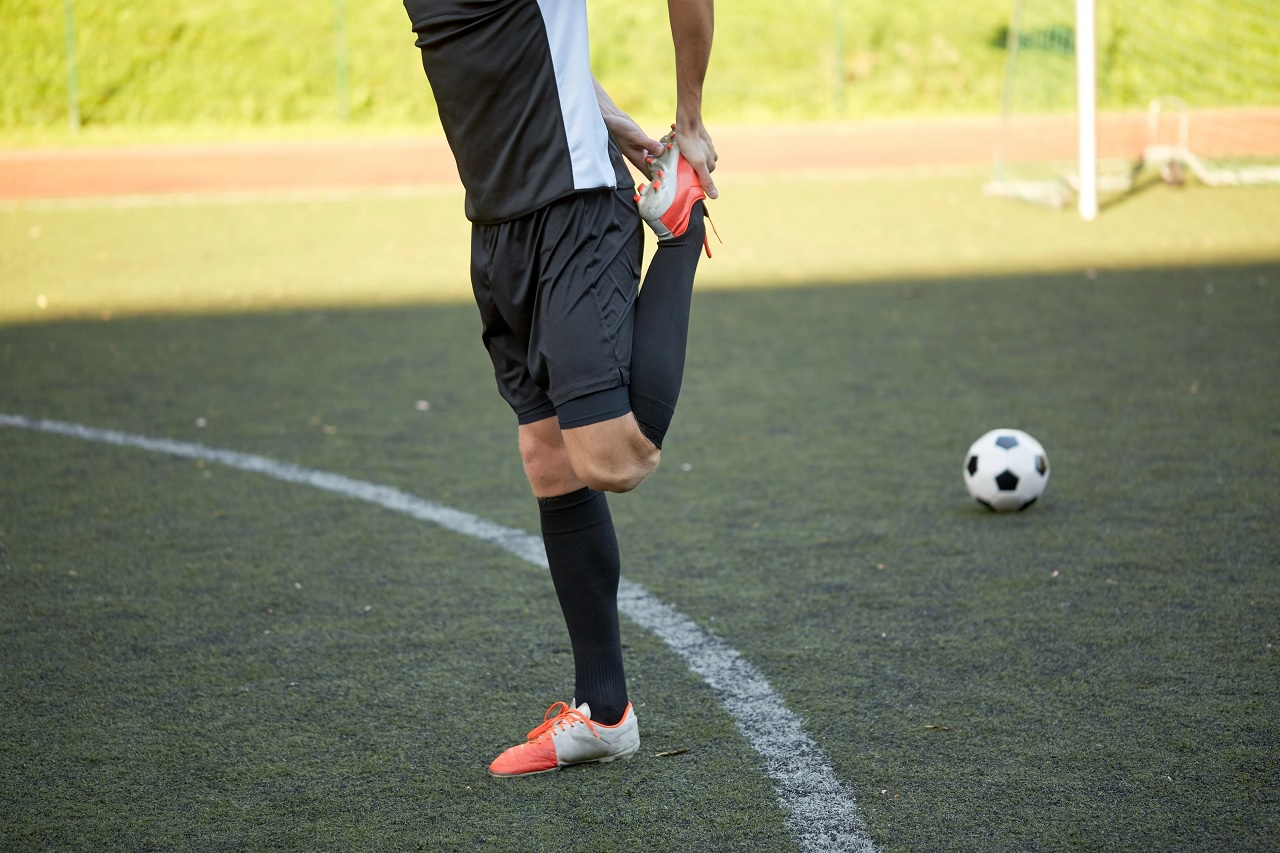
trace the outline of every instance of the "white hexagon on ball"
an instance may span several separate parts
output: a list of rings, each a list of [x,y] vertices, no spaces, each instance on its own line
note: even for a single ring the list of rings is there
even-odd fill
[[[1041,444],[1027,433],[1016,429],[1003,428],[989,431],[974,442],[966,453],[963,470],[966,489],[975,500],[994,511],[1001,512],[1024,510],[1038,500],[1045,490],[1050,474],[1048,458]]]

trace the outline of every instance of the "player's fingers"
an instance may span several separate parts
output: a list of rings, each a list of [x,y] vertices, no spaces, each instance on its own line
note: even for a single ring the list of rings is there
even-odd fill
[[[649,161],[662,148],[661,143],[646,136],[641,135],[630,141],[634,147],[623,152],[642,174],[652,178],[652,167]]]
[[[706,147],[707,151],[707,155],[708,169],[713,172],[718,161],[718,154],[710,140],[708,138]]]
[[[702,186],[708,197],[713,199],[718,197],[718,192],[710,173],[716,168],[717,155],[708,138],[697,155],[697,160],[691,162]]]
[[[710,168],[704,166],[700,166],[695,168],[699,181],[708,198],[714,199],[718,198],[718,192],[712,179],[710,173]]]

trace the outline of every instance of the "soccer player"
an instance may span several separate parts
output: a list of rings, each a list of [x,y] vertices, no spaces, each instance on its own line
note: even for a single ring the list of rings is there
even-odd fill
[[[634,755],[640,743],[635,711],[628,700],[618,623],[619,549],[605,493],[633,490],[656,468],[683,377],[692,284],[705,237],[703,199],[718,196],[710,175],[717,159],[701,115],[701,98],[713,34],[713,0],[667,0],[676,67],[676,111],[671,133],[655,141],[615,104],[590,73],[586,0],[403,0],[466,194],[465,213],[473,224],[471,278],[499,390],[517,416],[519,453],[538,505],[550,572],[570,637],[576,674],[573,701],[554,703],[525,741],[500,754],[488,768],[494,776],[521,776],[584,762],[606,762]],[[641,289],[642,217],[660,238]],[[624,157],[653,181],[636,193]]]

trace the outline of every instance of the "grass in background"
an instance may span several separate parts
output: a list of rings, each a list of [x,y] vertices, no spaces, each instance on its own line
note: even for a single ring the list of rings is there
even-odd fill
[[[123,4],[76,0],[77,56],[82,122],[90,133],[128,127],[137,133],[189,126],[195,134],[225,134],[227,127],[292,126],[331,133],[345,109],[356,127],[434,127],[435,111],[401,4],[266,3],[253,0],[181,8],[146,0]],[[992,38],[1008,20],[1007,0],[987,0],[955,9],[917,0],[904,4],[850,3],[785,6],[754,0],[738,0],[719,9],[717,43],[706,94],[709,120],[727,122],[920,114],[995,113],[1003,67],[1003,47]],[[0,131],[22,142],[41,130],[58,138],[67,126],[67,77],[63,5],[14,0],[6,5],[6,27],[0,30]],[[626,108],[651,125],[671,120],[675,84],[665,4],[590,0],[597,74]],[[349,60],[345,90],[339,81],[340,37]],[[338,27],[337,9],[346,7],[345,27]]]
[[[152,0],[75,0],[76,57],[83,142],[135,138],[214,137],[284,128],[310,135],[437,128],[434,109],[403,7],[396,3],[313,3],[248,0],[177,7]],[[705,97],[708,118],[714,124],[924,115],[996,115],[1000,106],[1012,3],[1007,0],[979,0],[962,4],[852,0],[800,5],[736,0],[717,9],[717,39]],[[1275,24],[1269,8],[1258,0],[1192,4],[1170,18],[1161,2],[1100,4],[1100,51],[1104,106],[1143,109],[1151,97],[1176,95],[1197,106],[1276,104]],[[8,0],[0,40],[0,135],[12,143],[69,141],[65,15],[63,3]],[[596,73],[623,106],[647,124],[661,126],[672,118],[674,82],[665,3],[590,0]],[[1041,0],[1027,7],[1022,50],[1034,51],[1046,37],[1057,47],[1042,60],[1067,72],[1035,108],[1071,109],[1072,3]],[[1017,98],[1025,99],[1033,82],[1021,80]],[[1229,62],[1216,48],[1232,43]]]
[[[687,382],[661,470],[638,493],[613,500],[628,575],[723,638],[761,670],[826,751],[886,850],[1269,849],[1276,836],[1278,647],[1276,479],[1280,472],[1280,251],[1272,232],[1275,192],[1151,188],[1086,227],[1069,215],[980,198],[976,178],[876,181],[831,179],[756,198],[740,185],[716,219],[725,238],[696,297]],[[630,674],[647,736],[638,761],[529,780],[488,780],[483,763],[565,691],[572,664],[546,575],[496,550],[367,505],[217,467],[6,428],[0,431],[0,746],[10,779],[0,796],[0,847],[557,849],[571,833],[587,848],[785,850],[794,844],[756,757],[708,692],[658,641],[625,624]],[[522,529],[536,530],[536,509],[521,478],[511,416],[494,391],[473,308],[461,298],[466,265],[432,236],[456,198],[136,209],[16,209],[0,213],[0,410],[240,450],[389,485]],[[971,439],[993,426],[1021,426],[1043,441],[1055,468],[1045,499],[1027,513],[996,517],[966,498],[959,467]]]
[[[1280,59],[1273,47],[1280,36],[1280,25],[1268,0],[1234,0],[1228,4],[1211,0],[1190,0],[1180,4],[1175,15],[1163,0],[1103,0],[1097,3],[1097,99],[1101,110],[1145,109],[1152,99],[1177,97],[1193,109],[1266,106],[1280,104]],[[1020,5],[1015,36],[1018,66],[1009,95],[1015,110],[1026,114],[1073,111],[1076,107],[1075,17],[1076,3],[1071,0],[1035,0]]]

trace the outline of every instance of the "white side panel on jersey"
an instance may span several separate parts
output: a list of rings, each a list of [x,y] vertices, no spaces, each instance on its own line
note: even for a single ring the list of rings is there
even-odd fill
[[[567,135],[575,190],[616,186],[617,178],[609,157],[608,134],[597,102],[590,68],[589,45],[585,0],[538,0],[549,42],[563,118]]]

